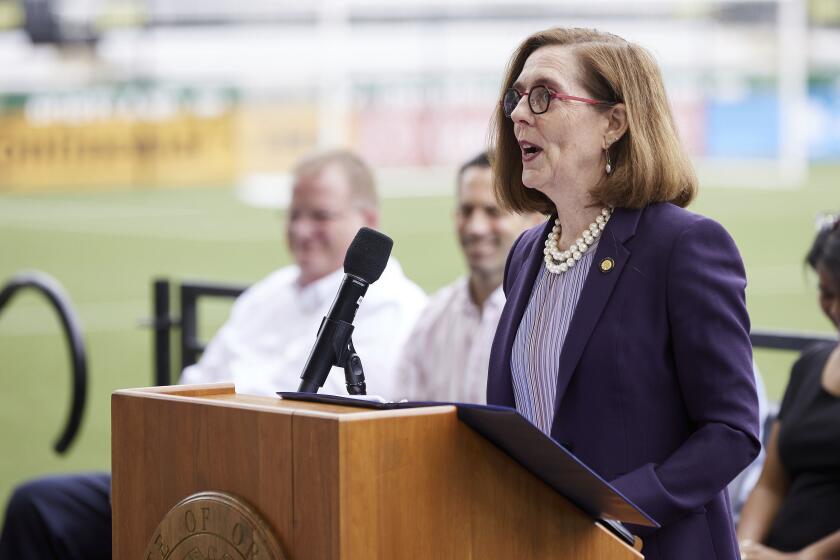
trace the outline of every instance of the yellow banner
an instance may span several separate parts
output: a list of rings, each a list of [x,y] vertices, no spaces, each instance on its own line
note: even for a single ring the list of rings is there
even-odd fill
[[[244,174],[277,173],[287,172],[303,156],[315,148],[318,142],[318,115],[317,106],[313,103],[283,103],[266,101],[243,105],[238,114],[238,141],[241,152],[241,170]]]
[[[0,112],[0,191],[57,190],[87,188],[230,185],[237,176],[237,153],[235,142],[237,107],[229,101],[197,104],[182,92],[135,92],[83,92],[70,95],[34,95]]]
[[[232,90],[206,91],[167,88],[123,86],[64,93],[0,95],[0,192],[48,190],[67,190],[232,185],[250,175],[286,173],[303,155],[318,146],[318,107],[312,102],[273,99],[255,100],[243,105]]]

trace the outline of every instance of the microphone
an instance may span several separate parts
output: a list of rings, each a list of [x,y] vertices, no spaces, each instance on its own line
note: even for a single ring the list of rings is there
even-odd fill
[[[352,322],[370,284],[379,279],[387,264],[393,244],[393,240],[380,232],[363,226],[357,233],[346,253],[344,263],[345,275],[336,297],[327,315],[322,320],[315,342],[302,373],[298,392],[315,393],[323,386],[330,371],[333,366],[346,367],[353,361],[354,375],[356,389],[352,393],[363,394],[365,390],[361,366],[353,348],[351,338],[353,327]],[[348,373],[348,390],[351,390],[350,377]],[[360,393],[358,385],[361,376]]]

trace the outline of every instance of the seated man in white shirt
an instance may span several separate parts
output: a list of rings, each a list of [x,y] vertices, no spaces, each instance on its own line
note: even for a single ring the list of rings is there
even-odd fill
[[[344,151],[320,153],[302,162],[295,170],[293,194],[287,222],[288,244],[296,264],[279,270],[244,293],[236,302],[230,318],[210,344],[199,362],[183,371],[181,383],[233,381],[238,392],[272,395],[279,390],[295,390],[322,318],[327,313],[341,283],[344,256],[360,226],[377,227],[378,207],[373,177],[368,167],[356,156]],[[77,559],[92,560],[111,558],[110,476],[107,472],[36,479],[18,487],[10,500],[0,538],[0,559]],[[392,258],[379,280],[371,285],[356,317],[353,343],[364,365],[369,392],[389,396],[395,387],[389,376],[400,345],[426,303],[424,292],[404,276],[398,263]],[[346,394],[343,372],[333,370],[322,391]]]
[[[278,391],[296,391],[300,383],[300,376],[315,340],[320,321],[328,312],[343,278],[343,263],[346,251],[361,226],[377,228],[379,219],[377,198],[372,172],[357,156],[345,151],[333,151],[313,155],[295,168],[291,202],[287,217],[287,243],[295,264],[278,270],[253,286],[239,297],[227,322],[212,340],[198,363],[185,369],[179,382],[186,384],[232,380],[240,393],[273,395]],[[354,321],[353,343],[362,361],[369,393],[393,398],[396,387],[391,374],[400,348],[427,301],[424,292],[404,275],[398,262],[391,258],[382,276],[370,286]],[[347,394],[343,371],[334,367],[320,393]]]
[[[487,154],[483,153],[463,165],[457,175],[457,207],[455,217],[457,233],[469,271],[468,275],[441,289],[431,297],[431,301],[412,331],[397,366],[396,374],[399,394],[410,399],[478,403],[486,403],[486,386],[490,349],[505,299],[501,286],[507,255],[515,239],[526,229],[539,223],[543,218],[537,214],[518,215],[501,210],[495,198],[490,164]]]

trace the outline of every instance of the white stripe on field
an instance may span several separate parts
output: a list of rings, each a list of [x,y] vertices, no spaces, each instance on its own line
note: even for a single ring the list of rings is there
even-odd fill
[[[133,205],[126,205],[104,204],[95,202],[66,200],[59,201],[36,198],[3,197],[0,203],[0,222],[9,219],[22,219],[53,220],[57,219],[76,220],[80,219],[91,220],[109,220],[141,218],[170,217],[196,215],[201,212],[193,209],[183,208],[148,207],[141,204]]]
[[[0,228],[5,228],[41,232],[52,232],[91,235],[103,235],[111,237],[121,237],[195,241],[199,242],[220,243],[232,243],[262,241],[273,241],[262,232],[246,232],[214,227],[200,230],[196,229],[176,231],[149,227],[149,224],[134,224],[135,229],[128,229],[126,224],[63,223],[34,223],[23,219],[18,223],[0,223]],[[282,241],[278,235],[278,242]]]
[[[144,336],[144,331],[152,335],[148,322],[152,316],[151,301],[133,300],[121,302],[95,302],[80,304],[74,306],[83,334],[87,335],[91,333],[136,331],[139,336]],[[0,344],[8,338],[59,334],[61,330],[60,320],[50,305],[45,302],[38,304],[28,300],[17,305],[12,301],[0,316]],[[228,310],[220,307],[203,309],[201,323],[220,326],[227,316]]]

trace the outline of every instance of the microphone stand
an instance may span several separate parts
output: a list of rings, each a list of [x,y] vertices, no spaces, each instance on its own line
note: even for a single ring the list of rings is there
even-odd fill
[[[366,385],[361,361],[353,345],[351,337],[355,326],[345,321],[332,319],[324,317],[318,331],[318,340],[328,340],[327,347],[320,350],[330,356],[329,361],[331,366],[343,367],[345,371],[345,377],[348,394],[355,395],[366,395]],[[316,393],[323,384],[329,372],[327,367],[322,379],[315,380],[303,379],[298,390],[300,392]],[[324,332],[325,337],[321,337]]]

